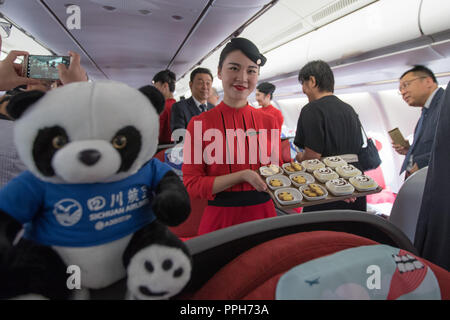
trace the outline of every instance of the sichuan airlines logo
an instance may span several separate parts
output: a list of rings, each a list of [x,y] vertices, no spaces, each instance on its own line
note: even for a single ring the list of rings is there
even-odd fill
[[[83,210],[81,204],[75,200],[71,199],[64,199],[57,202],[54,206],[53,212],[57,221],[63,226],[70,226],[74,225],[81,219]]]

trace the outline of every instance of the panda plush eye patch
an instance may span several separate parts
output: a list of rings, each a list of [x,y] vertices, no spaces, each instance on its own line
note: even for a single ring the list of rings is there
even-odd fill
[[[137,157],[142,146],[142,138],[140,133],[135,127],[131,126],[127,126],[119,130],[113,138],[111,142],[115,148],[120,154],[122,159],[122,164],[117,172],[126,171],[130,168]],[[118,140],[122,142],[124,141],[123,136],[126,140],[126,145],[124,146],[121,144],[117,145],[116,141]]]
[[[51,161],[54,155],[58,149],[54,147],[57,140],[61,148],[61,141],[69,141],[66,131],[62,127],[58,126],[54,126],[41,129],[39,131],[34,142],[32,151],[35,164],[38,169],[43,175],[48,176],[53,176],[55,173],[51,165]]]

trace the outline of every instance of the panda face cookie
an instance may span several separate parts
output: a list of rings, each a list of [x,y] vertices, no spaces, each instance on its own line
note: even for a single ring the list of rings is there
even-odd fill
[[[354,166],[350,164],[342,166],[340,166],[335,169],[338,174],[343,178],[348,179],[362,174],[362,172]]]
[[[378,184],[370,177],[365,175],[361,175],[359,176],[353,177],[349,179],[349,181],[357,190],[362,192],[367,191],[375,190],[378,186]]]
[[[283,185],[281,181],[277,179],[274,179],[270,180],[270,185],[274,187],[278,187]]]
[[[283,188],[275,191],[275,196],[280,204],[283,205],[288,205],[300,203],[302,201],[303,197],[299,190],[292,188]]]
[[[298,187],[302,186],[309,183],[313,183],[315,180],[313,176],[305,172],[298,172],[300,173],[295,173],[290,175],[289,177],[293,184]]]
[[[329,167],[334,169],[335,168],[339,166],[342,166],[347,164],[347,162],[342,159],[342,158],[338,156],[335,156],[331,157],[327,157],[323,159],[323,162]]]
[[[308,172],[312,172],[317,169],[324,168],[325,166],[320,160],[316,159],[312,159],[310,160],[306,160],[301,163],[301,165],[305,167]]]
[[[275,175],[266,178],[266,182],[270,189],[275,190],[283,187],[287,187],[291,185],[291,182],[288,177],[287,177],[283,175]]]
[[[318,184],[314,183],[311,183],[300,188],[300,190],[305,198],[308,200],[318,200],[326,198],[328,194],[327,190],[323,187]]]
[[[353,193],[355,188],[344,179],[343,178],[339,178],[337,179],[331,180],[326,182],[326,186],[327,188],[333,195],[338,196],[349,195]]]
[[[293,196],[290,192],[286,191],[284,192],[282,192],[278,194],[278,198],[283,201],[291,201],[293,200]]]
[[[339,178],[338,174],[335,172],[330,168],[327,167],[325,168],[316,169],[313,173],[315,178],[319,181],[323,183],[324,183],[327,181]]]
[[[292,162],[290,163],[286,163],[282,165],[282,166],[284,170],[287,174],[293,174],[291,173],[301,172],[305,171],[305,168],[300,164],[296,162]]]

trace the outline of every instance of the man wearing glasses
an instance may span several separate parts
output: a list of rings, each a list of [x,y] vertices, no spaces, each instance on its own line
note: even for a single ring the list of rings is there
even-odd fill
[[[406,155],[399,174],[406,170],[405,179],[410,175],[421,168],[428,166],[431,150],[433,143],[441,106],[440,101],[444,91],[442,88],[439,88],[436,78],[432,71],[422,65],[417,65],[405,72],[400,78],[399,90],[403,99],[409,106],[416,107],[422,107],[422,112],[414,131],[414,139],[413,143],[409,148],[396,144],[392,144],[396,152],[402,155]]]

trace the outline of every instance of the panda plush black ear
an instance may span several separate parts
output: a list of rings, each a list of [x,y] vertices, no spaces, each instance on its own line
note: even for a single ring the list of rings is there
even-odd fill
[[[155,108],[158,114],[160,114],[164,109],[165,103],[165,99],[163,95],[157,88],[153,86],[148,85],[143,87],[142,87],[138,90],[142,93],[148,98]]]
[[[45,95],[45,92],[37,90],[27,91],[15,94],[10,100],[6,108],[7,112],[12,119],[18,119],[24,112],[26,110],[33,104]]]

